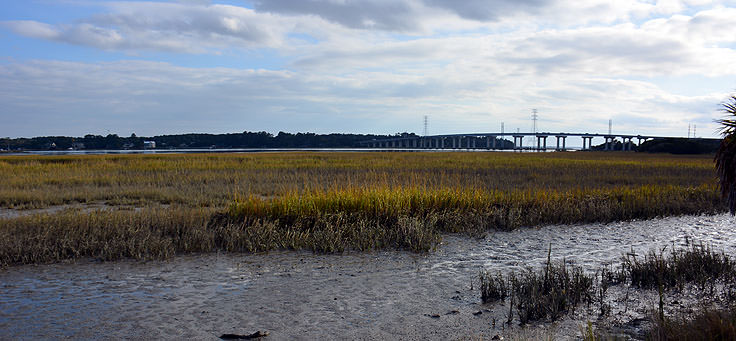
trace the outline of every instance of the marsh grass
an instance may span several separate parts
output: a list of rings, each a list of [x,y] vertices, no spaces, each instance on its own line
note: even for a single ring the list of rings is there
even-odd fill
[[[427,251],[439,242],[440,236],[432,226],[436,218],[430,217],[421,220],[414,217],[400,217],[388,227],[356,215],[340,213],[298,219],[288,226],[282,225],[275,221],[255,219],[235,223],[224,214],[214,209],[171,208],[167,209],[121,210],[99,210],[81,214],[74,209],[55,214],[43,214],[0,220],[0,265],[58,262],[65,260],[91,257],[102,260],[114,260],[126,258],[141,259],[164,259],[178,253],[194,253],[220,251],[233,252],[256,252],[280,249],[302,249],[331,253],[349,250],[367,250],[393,248],[413,250],[418,252]]]
[[[622,258],[622,276],[634,286],[641,288],[656,288],[661,286],[665,288],[682,287],[685,283],[696,282],[702,286],[718,280],[731,280],[736,270],[736,265],[726,254],[714,252],[709,246],[701,245],[692,245],[688,248],[676,250],[673,248],[670,253],[651,251],[640,259],[632,254],[628,254]]]
[[[563,261],[555,264],[550,264],[540,272],[529,270],[517,276],[512,275],[510,279],[512,293],[515,297],[516,310],[520,323],[524,324],[528,322],[548,318],[555,320],[567,313],[573,311],[579,303],[591,301],[592,295],[593,277],[585,274],[581,267],[567,264]]]
[[[606,222],[635,219],[643,219],[669,215],[713,213],[721,211],[723,206],[712,186],[703,185],[698,187],[644,186],[634,188],[515,191],[506,192],[493,190],[459,189],[392,188],[383,187],[358,188],[300,193],[289,193],[269,199],[250,197],[236,200],[226,211],[233,219],[263,218],[288,224],[301,217],[314,217],[324,214],[344,213],[364,215],[383,223],[394,221],[400,216],[424,217],[437,216],[437,229],[442,232],[464,232],[485,231],[489,229],[513,229],[523,226],[534,226],[544,224],[564,224],[594,222]]]
[[[594,277],[584,273],[582,268],[563,261],[551,262],[551,248],[545,267],[536,271],[530,268],[521,272],[512,272],[505,276],[499,273],[492,275],[487,272],[482,272],[480,276],[480,285],[482,301],[488,303],[500,300],[505,300],[506,296],[510,296],[509,303],[516,312],[519,322],[523,324],[542,319],[556,320],[566,314],[575,310],[577,305],[584,302],[591,302],[593,298],[593,285]],[[509,316],[509,322],[513,321],[513,316]]]
[[[670,250],[669,254],[652,252],[639,257],[632,253],[623,256],[617,271],[611,266],[602,267],[592,275],[580,267],[568,264],[564,260],[556,263],[551,260],[551,247],[544,267],[537,270],[513,271],[505,275],[499,272],[482,271],[479,275],[481,300],[484,304],[507,300],[510,306],[510,312],[515,311],[519,324],[546,319],[555,320],[571,312],[582,303],[599,304],[602,316],[606,314],[606,291],[610,286],[624,284],[640,289],[657,289],[660,297],[658,312],[653,318],[652,338],[656,340],[732,340],[736,334],[736,309],[732,303],[736,297],[733,290],[736,285],[736,264],[727,254],[716,252],[704,244],[692,244],[686,248]],[[696,284],[695,288],[702,295],[722,297],[726,304],[724,309],[704,309],[690,317],[670,318],[664,315],[664,297],[669,289],[676,288],[681,291],[686,284]],[[586,338],[593,335],[589,325],[583,334]],[[723,293],[719,296],[714,292],[717,282]],[[508,323],[512,322],[514,316],[509,315]]]
[[[670,186],[694,189],[702,185],[716,186],[715,175],[710,157],[683,157],[636,154],[614,155],[610,153],[550,153],[528,154],[500,153],[260,153],[253,154],[99,155],[73,156],[0,156],[0,207],[39,208],[64,204],[103,202],[113,205],[175,204],[192,207],[227,207],[237,196],[270,198],[295,193],[339,191],[354,188],[417,188],[433,190],[524,191],[554,191]]]
[[[690,341],[731,340],[736,340],[736,309],[732,307],[723,309],[703,309],[689,317],[655,319],[654,326],[650,334],[650,339],[656,341],[675,340]]]
[[[225,251],[253,252],[280,249],[306,249],[321,252],[341,252],[347,250],[400,249],[423,252],[433,249],[444,233],[462,233],[478,237],[490,229],[507,230],[525,226],[630,220],[672,215],[712,213],[725,211],[717,190],[712,167],[708,158],[599,153],[551,153],[529,154],[497,153],[267,153],[243,154],[46,156],[0,157],[0,207],[17,209],[68,206],[81,208],[54,214],[35,214],[28,217],[0,218],[0,264],[51,262],[88,256],[108,260],[124,258],[165,258],[177,253]],[[90,210],[88,206],[106,206],[106,210]]]

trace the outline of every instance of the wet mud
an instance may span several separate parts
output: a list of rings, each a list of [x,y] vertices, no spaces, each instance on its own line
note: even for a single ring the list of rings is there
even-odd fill
[[[19,266],[0,270],[0,338],[21,339],[109,339],[189,339],[218,340],[222,334],[248,335],[258,331],[269,332],[268,339],[489,339],[496,335],[508,336],[523,335],[533,339],[541,335],[553,335],[557,340],[581,336],[580,327],[589,320],[622,334],[636,337],[646,326],[644,321],[657,296],[655,292],[630,292],[621,288],[611,288],[612,314],[606,321],[596,321],[597,307],[581,308],[577,314],[554,323],[537,323],[521,328],[517,323],[505,324],[509,308],[501,304],[481,304],[477,283],[478,272],[482,269],[505,272],[544,265],[550,243],[553,259],[566,259],[593,271],[606,264],[615,263],[627,252],[643,253],[655,249],[683,247],[692,242],[704,242],[716,250],[734,254],[736,243],[733,218],[726,215],[673,217],[653,220],[598,224],[529,228],[508,232],[491,232],[481,239],[446,235],[437,250],[426,254],[392,251],[324,255],[308,252],[282,251],[259,254],[212,254],[179,256],[167,261],[138,262],[128,261],[102,263],[90,260],[64,264]],[[692,309],[695,300],[684,297],[671,307],[683,310]]]

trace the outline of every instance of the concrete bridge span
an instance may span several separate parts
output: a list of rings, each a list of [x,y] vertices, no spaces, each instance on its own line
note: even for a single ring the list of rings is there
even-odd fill
[[[478,133],[399,137],[364,141],[360,142],[361,146],[368,148],[403,149],[458,149],[513,150],[537,150],[544,151],[553,149],[560,151],[574,149],[567,146],[567,138],[582,138],[582,150],[588,150],[592,148],[594,138],[598,139],[603,138],[604,150],[611,151],[615,149],[618,141],[622,142],[618,150],[631,151],[633,147],[651,139],[678,138],[674,137],[625,134],[570,133],[563,133],[540,132],[536,133]],[[531,138],[530,145],[524,145],[524,138]],[[513,138],[513,142],[507,139],[509,137]],[[550,137],[549,147],[547,142]]]

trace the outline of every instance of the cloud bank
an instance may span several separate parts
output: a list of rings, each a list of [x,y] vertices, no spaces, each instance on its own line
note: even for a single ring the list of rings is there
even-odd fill
[[[736,9],[731,2],[689,1],[589,1],[582,5],[550,0],[501,1],[402,0],[394,1],[322,0],[262,0],[245,7],[199,1],[167,2],[103,2],[95,14],[59,23],[36,20],[13,20],[1,22],[5,29],[20,37],[121,54],[118,61],[106,62],[85,59],[61,62],[52,54],[0,64],[0,104],[6,124],[0,135],[71,134],[69,121],[77,122],[78,131],[124,130],[147,134],[205,131],[217,132],[246,130],[387,133],[421,130],[421,116],[430,115],[436,133],[498,130],[501,121],[509,129],[530,130],[529,111],[536,107],[542,116],[541,128],[550,131],[605,131],[608,119],[613,118],[617,129],[645,134],[684,135],[688,123],[697,123],[703,135],[714,136],[718,104],[736,85],[731,81],[736,73],[736,37],[730,30],[736,23]],[[161,56],[159,52],[176,55],[198,55],[216,62],[224,54],[243,63],[221,68],[182,65]],[[264,68],[248,56],[265,51],[278,58]],[[39,122],[48,122],[47,127],[39,130]]]

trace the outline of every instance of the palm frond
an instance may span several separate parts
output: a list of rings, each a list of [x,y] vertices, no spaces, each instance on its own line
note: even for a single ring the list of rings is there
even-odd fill
[[[719,183],[722,195],[727,198],[730,212],[732,215],[736,214],[736,95],[732,95],[728,102],[722,103],[722,111],[726,113],[729,117],[716,121],[721,124],[720,131],[723,137],[723,139],[715,156],[716,169],[719,179]]]

